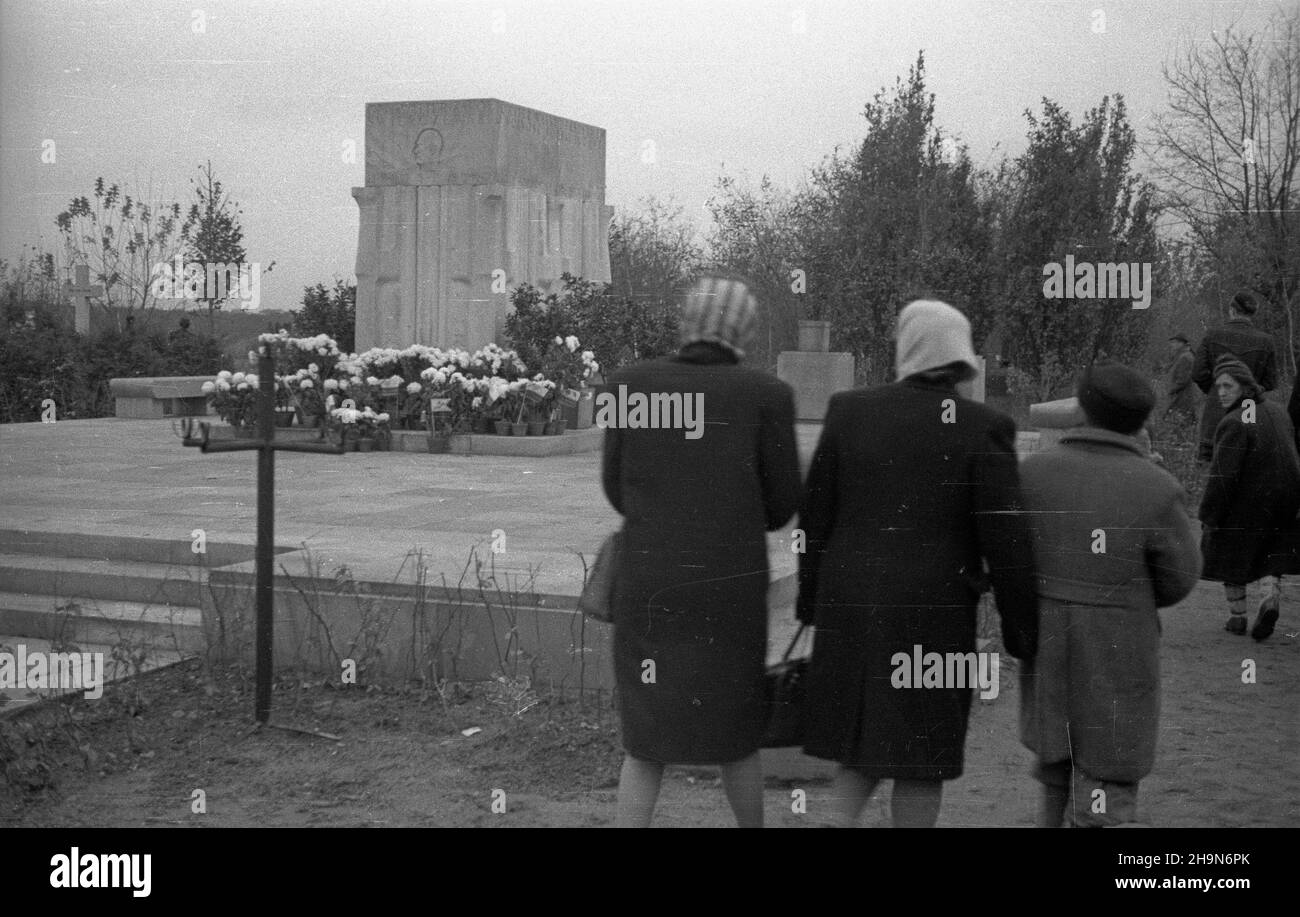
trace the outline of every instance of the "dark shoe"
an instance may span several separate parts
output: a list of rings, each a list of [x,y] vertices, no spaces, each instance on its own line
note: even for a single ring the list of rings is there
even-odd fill
[[[1231,615],[1225,625],[1225,630],[1235,635],[1245,635],[1247,631],[1245,615]]]
[[[1278,595],[1273,595],[1263,600],[1260,604],[1256,620],[1250,632],[1252,637],[1257,641],[1261,641],[1269,637],[1273,632],[1280,613],[1279,608],[1280,604]]]

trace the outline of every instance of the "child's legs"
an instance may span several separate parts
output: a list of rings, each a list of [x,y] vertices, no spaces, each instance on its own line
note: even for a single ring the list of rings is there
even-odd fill
[[[630,755],[625,755],[620,778],[617,803],[617,826],[622,827],[649,827],[661,785],[664,765],[635,758]]]

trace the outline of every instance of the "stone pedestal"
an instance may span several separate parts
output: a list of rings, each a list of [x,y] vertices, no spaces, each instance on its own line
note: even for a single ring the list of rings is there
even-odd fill
[[[853,388],[855,361],[851,353],[826,353],[795,351],[784,351],[778,357],[777,376],[795,389],[796,421],[824,421],[830,397],[835,393]]]
[[[367,104],[365,186],[352,190],[361,212],[357,261],[356,345],[359,351],[374,346],[403,347],[413,343],[474,349],[499,338],[510,307],[509,292],[526,281],[546,293],[559,288],[565,271],[598,282],[610,281],[608,227],[613,210],[605,205],[605,133],[603,129],[492,99]]]

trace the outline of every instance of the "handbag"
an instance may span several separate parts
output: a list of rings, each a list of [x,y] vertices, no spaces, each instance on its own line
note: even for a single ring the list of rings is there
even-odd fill
[[[770,715],[767,728],[761,743],[762,748],[778,748],[804,745],[804,713],[807,675],[809,664],[808,657],[790,658],[797,643],[804,632],[807,624],[801,623],[780,661],[768,667],[766,676]]]
[[[615,575],[622,548],[622,531],[615,531],[606,537],[599,548],[595,561],[590,569],[577,603],[578,611],[595,620],[608,623],[613,622],[613,601],[615,586]]]

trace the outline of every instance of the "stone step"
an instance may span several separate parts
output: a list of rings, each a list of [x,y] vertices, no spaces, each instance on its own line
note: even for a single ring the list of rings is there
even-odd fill
[[[204,553],[193,553],[193,541],[187,532],[175,538],[165,539],[86,533],[49,532],[36,530],[0,529],[0,554],[32,554],[50,557],[70,557],[101,560],[115,560],[203,567],[219,567],[254,559],[254,546],[228,543],[207,542]],[[294,549],[287,547],[277,547],[277,553]]]
[[[190,654],[203,650],[201,608],[190,606],[163,606],[127,601],[115,601],[81,597],[57,598],[47,595],[0,591],[0,633],[59,642],[92,643],[114,646],[127,642],[137,646],[147,643],[154,649]]]
[[[50,557],[31,554],[0,552],[0,591],[38,596],[49,596],[64,600],[68,597],[78,596],[91,599],[143,603],[158,606],[200,606],[205,574],[204,568],[160,563],[68,557]]]

